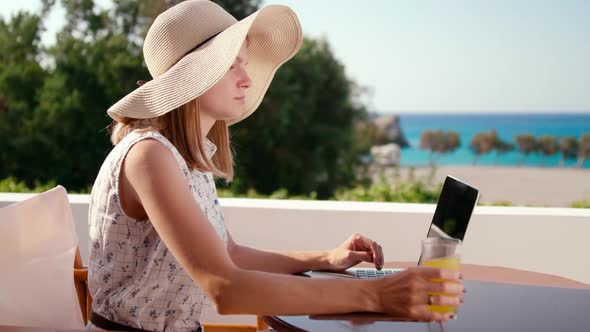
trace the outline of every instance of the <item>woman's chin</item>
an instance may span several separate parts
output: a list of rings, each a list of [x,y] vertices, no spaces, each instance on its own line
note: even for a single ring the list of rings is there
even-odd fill
[[[236,111],[230,112],[225,113],[220,115],[217,119],[217,120],[224,121],[230,121],[238,118],[246,111],[242,109],[237,109]]]
[[[239,117],[243,114],[244,114],[246,110],[245,109],[243,106],[241,106],[237,108],[230,114],[228,114],[228,119],[226,120],[231,120],[235,119]]]

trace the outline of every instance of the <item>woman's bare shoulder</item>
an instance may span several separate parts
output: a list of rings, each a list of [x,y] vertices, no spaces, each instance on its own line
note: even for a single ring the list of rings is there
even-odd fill
[[[130,181],[134,186],[145,181],[154,182],[158,184],[173,184],[175,181],[169,181],[179,176],[182,178],[181,170],[171,150],[167,148],[164,144],[156,139],[145,139],[136,143],[128,152],[124,162],[125,172]]]

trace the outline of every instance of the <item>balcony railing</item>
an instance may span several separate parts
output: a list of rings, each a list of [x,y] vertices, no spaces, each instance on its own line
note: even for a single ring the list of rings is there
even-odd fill
[[[416,261],[419,256],[421,239],[425,237],[435,208],[432,204],[373,203],[363,202],[315,201],[248,199],[227,199],[220,199],[228,228],[236,242],[264,249],[295,250],[332,249],[354,232],[362,233],[377,241],[382,245],[387,261]],[[551,274],[590,284],[590,251],[587,244],[590,234],[590,209],[510,207],[478,206],[474,212],[463,246],[463,262],[484,265],[495,265]],[[88,261],[88,227],[87,222],[89,195],[69,195],[78,234],[81,252],[84,262]],[[207,311],[203,321],[243,322],[250,323],[255,319],[251,316],[235,317],[219,316]],[[32,194],[0,193],[0,207],[25,199]]]

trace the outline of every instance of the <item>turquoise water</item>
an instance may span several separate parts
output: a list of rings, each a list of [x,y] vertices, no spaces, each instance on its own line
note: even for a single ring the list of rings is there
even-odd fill
[[[401,166],[421,166],[428,165],[430,152],[419,149],[420,136],[424,130],[452,130],[458,132],[461,138],[461,146],[454,152],[442,156],[435,162],[439,165],[471,165],[474,160],[474,155],[469,149],[469,144],[473,136],[477,133],[495,129],[500,138],[514,144],[516,135],[529,133],[535,136],[546,135],[552,135],[557,137],[568,136],[575,136],[578,140],[583,133],[590,133],[590,113],[547,114],[543,113],[523,114],[478,114],[399,114],[401,128],[411,147],[401,150]],[[511,166],[518,165],[522,160],[522,155],[515,151],[502,155],[498,155],[494,152],[481,156],[478,160],[477,165],[502,165]],[[544,157],[539,154],[532,154],[525,158],[521,165],[555,167],[559,165],[561,154],[559,153],[550,157]],[[569,166],[576,164],[576,160],[568,160],[564,165]],[[586,160],[583,165],[584,168],[590,168],[590,160]]]

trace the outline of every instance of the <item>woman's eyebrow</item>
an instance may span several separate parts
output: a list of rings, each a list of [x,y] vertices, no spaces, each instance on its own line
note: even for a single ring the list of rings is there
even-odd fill
[[[244,61],[244,59],[242,57],[238,56],[237,55],[236,60],[239,64],[240,63],[248,64],[248,61]]]

